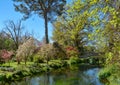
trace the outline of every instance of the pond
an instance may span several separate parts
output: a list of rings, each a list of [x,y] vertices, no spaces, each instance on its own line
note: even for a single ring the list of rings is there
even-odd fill
[[[51,72],[44,73],[39,75],[34,76],[25,78],[21,81],[11,82],[11,84],[4,84],[7,85],[105,85],[101,83],[98,78],[98,75],[97,75],[100,69],[99,67],[89,66],[71,66],[71,68],[66,68],[55,70]]]

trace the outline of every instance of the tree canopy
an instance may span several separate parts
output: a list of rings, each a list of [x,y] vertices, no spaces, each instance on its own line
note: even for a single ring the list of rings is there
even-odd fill
[[[29,18],[32,14],[36,14],[41,17],[43,17],[45,22],[44,21],[45,27],[45,33],[46,43],[49,43],[48,34],[48,21],[53,21],[56,17],[57,15],[61,15],[63,11],[64,7],[65,3],[66,5],[66,0],[12,0],[15,2],[14,7],[15,5],[15,10],[20,12],[24,14],[24,19],[25,19]]]

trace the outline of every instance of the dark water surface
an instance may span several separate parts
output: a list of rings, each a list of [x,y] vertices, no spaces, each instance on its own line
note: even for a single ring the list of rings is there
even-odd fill
[[[98,78],[98,73],[100,69],[101,68],[89,66],[72,66],[70,70],[70,68],[65,68],[53,71],[54,72],[49,72],[34,76],[25,78],[21,81],[12,82],[8,84],[7,82],[5,85],[105,85],[101,83]]]

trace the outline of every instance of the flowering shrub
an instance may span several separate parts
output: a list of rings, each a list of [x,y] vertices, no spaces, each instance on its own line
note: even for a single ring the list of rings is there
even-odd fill
[[[1,59],[0,57],[1,61],[7,62],[6,61],[10,60],[13,54],[13,52],[12,51],[8,51],[4,49],[5,50],[1,50],[0,55]]]
[[[65,50],[66,49],[67,58],[74,57],[78,57],[79,53],[77,49],[75,47],[71,46],[66,46]]]

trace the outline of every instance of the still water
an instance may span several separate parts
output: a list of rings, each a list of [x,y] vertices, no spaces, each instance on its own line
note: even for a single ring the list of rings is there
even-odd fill
[[[74,66],[72,67],[70,68],[72,69],[67,68],[56,70],[52,72],[49,72],[42,74],[30,77],[25,78],[21,81],[11,82],[12,83],[8,85],[105,85],[101,83],[98,78],[98,73],[100,69],[101,68],[95,67],[90,68],[92,67],[79,66],[79,67]]]

